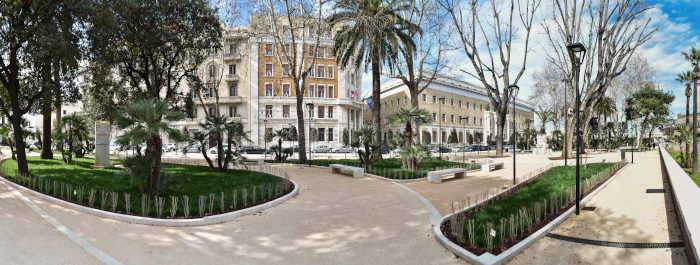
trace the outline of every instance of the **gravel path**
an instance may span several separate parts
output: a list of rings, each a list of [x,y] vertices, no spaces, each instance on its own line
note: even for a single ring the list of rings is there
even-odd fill
[[[396,184],[369,178],[355,179],[330,173],[324,169],[289,167],[287,172],[301,187],[300,195],[276,207],[253,215],[242,217],[231,222],[217,225],[188,228],[170,228],[128,224],[73,211],[18,192],[0,182],[0,253],[7,264],[100,264],[91,248],[123,264],[417,264],[466,264],[461,260],[456,258],[436,242],[430,230],[428,210],[418,198]],[[37,205],[43,215],[33,210],[29,204]],[[76,243],[75,238],[84,241],[87,246]],[[60,226],[50,223],[47,218],[54,219]],[[22,196],[28,198],[29,203],[22,200]]]

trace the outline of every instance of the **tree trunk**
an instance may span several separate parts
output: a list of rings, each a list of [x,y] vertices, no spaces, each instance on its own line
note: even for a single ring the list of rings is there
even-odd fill
[[[372,153],[373,160],[374,159],[382,160],[382,156],[381,152],[383,140],[382,138],[381,109],[380,95],[381,93],[380,81],[381,67],[381,58],[379,58],[379,47],[373,47],[374,51],[373,52],[371,61],[372,67],[372,101],[373,105],[372,112],[372,117],[375,129],[375,144],[379,149]]]
[[[307,161],[306,152],[306,148],[305,125],[303,107],[304,109],[303,100],[304,95],[303,90],[304,82],[301,82],[301,89],[299,83],[299,81],[295,80],[294,84],[295,86],[296,98],[297,108],[296,106],[297,120],[297,131],[298,153],[298,158],[301,163],[305,163]]]
[[[13,138],[14,136],[16,158],[18,167],[18,176],[27,176],[29,173],[28,169],[28,165],[26,157],[26,152],[24,138],[24,132],[22,126],[22,116],[18,114],[14,113],[10,116],[10,121],[12,125],[13,129]]]
[[[42,102],[42,121],[43,127],[42,132],[43,138],[41,142],[42,146],[41,157],[43,159],[53,159],[52,144],[52,135],[51,130],[52,126],[51,115],[52,111],[51,96],[49,92],[45,92],[48,97],[44,97],[44,102]]]
[[[147,142],[147,153],[150,154],[151,164],[151,171],[149,183],[149,192],[153,195],[157,194],[159,189],[160,182],[161,176],[161,167],[162,145],[162,140],[160,135],[156,134],[151,136],[151,137]]]
[[[503,147],[505,128],[506,119],[507,107],[507,103],[505,109],[503,108],[497,108],[498,112],[497,113],[497,132],[495,138],[496,136],[496,156],[502,156],[503,154]]]

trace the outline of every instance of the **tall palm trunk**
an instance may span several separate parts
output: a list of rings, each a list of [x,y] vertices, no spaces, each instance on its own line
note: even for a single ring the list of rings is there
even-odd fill
[[[152,163],[149,184],[149,192],[152,194],[157,194],[160,185],[161,173],[162,142],[161,136],[155,133],[147,142],[147,153],[150,154],[151,162]]]
[[[684,143],[685,147],[685,155],[684,153],[685,159],[685,168],[689,168],[692,162],[690,158],[690,146],[687,141]],[[688,95],[686,98],[686,116],[685,118],[686,122],[686,126],[690,126],[690,114],[689,110],[690,102],[690,98]]]
[[[383,140],[382,138],[381,117],[381,107],[380,96],[381,92],[380,81],[381,67],[380,50],[378,46],[374,44],[371,61],[372,67],[372,101],[373,105],[372,112],[372,116],[375,129],[375,144],[378,148],[377,152],[372,152],[372,157],[375,159],[382,159],[381,149]]]

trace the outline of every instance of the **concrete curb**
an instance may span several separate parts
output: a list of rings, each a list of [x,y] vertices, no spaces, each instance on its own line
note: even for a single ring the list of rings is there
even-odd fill
[[[449,240],[442,232],[440,228],[443,223],[452,216],[484,203],[484,201],[456,213],[443,216],[438,225],[433,226],[433,231],[438,242],[454,254],[467,261],[474,264],[490,265],[503,264],[540,238],[545,235],[551,230],[568,218],[575,210],[575,206],[573,206],[546,225],[511,247],[497,256],[487,252],[479,256],[465,249]],[[621,171],[627,167],[627,163],[612,176],[597,188],[591,192],[581,200],[582,204],[588,201],[595,195],[619,175]]]
[[[700,264],[700,212],[697,211],[697,203],[700,199],[700,188],[691,179],[688,175],[675,161],[666,150],[660,147],[659,150],[662,166],[662,171],[668,179],[678,220],[686,245],[685,249],[691,264]]]
[[[217,224],[231,221],[239,217],[262,211],[271,208],[284,202],[299,194],[299,185],[291,179],[286,179],[294,185],[294,189],[290,192],[278,198],[268,202],[247,208],[231,212],[199,218],[187,219],[162,219],[129,215],[110,212],[84,206],[70,202],[65,201],[48,195],[32,190],[0,176],[0,180],[16,189],[30,194],[43,200],[47,201],[87,214],[128,223],[154,226],[177,227],[186,227],[201,226]]]

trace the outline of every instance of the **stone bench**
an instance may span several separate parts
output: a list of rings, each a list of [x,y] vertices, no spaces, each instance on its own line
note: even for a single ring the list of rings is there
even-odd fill
[[[504,165],[504,163],[502,162],[489,162],[487,163],[481,164],[481,172],[483,173],[487,173],[495,170],[502,169],[503,169]]]
[[[451,169],[447,169],[432,171],[428,172],[427,175],[428,182],[433,183],[441,183],[443,178],[451,178],[449,177],[459,178],[464,177],[465,173],[466,173],[466,169],[460,168],[449,168]]]
[[[364,168],[351,166],[340,164],[330,164],[329,167],[331,168],[331,172],[334,173],[349,175],[355,178],[363,177],[364,175]]]

